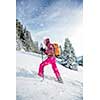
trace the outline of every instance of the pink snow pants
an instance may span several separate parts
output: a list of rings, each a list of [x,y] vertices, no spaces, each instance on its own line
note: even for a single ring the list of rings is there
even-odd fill
[[[44,67],[49,64],[53,65],[52,66],[52,68],[55,74],[57,79],[58,79],[59,76],[60,78],[60,74],[57,68],[56,63],[56,58],[54,57],[48,57],[47,59],[40,64],[39,69],[38,75],[44,78]]]

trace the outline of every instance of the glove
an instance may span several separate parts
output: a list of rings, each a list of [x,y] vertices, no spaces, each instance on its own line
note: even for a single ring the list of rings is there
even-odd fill
[[[45,49],[42,47],[41,46],[40,51],[45,52]]]

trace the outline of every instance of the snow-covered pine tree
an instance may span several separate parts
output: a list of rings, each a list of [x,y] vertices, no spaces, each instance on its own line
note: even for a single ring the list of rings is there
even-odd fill
[[[16,50],[21,50],[23,47],[21,39],[21,33],[23,32],[22,29],[21,24],[18,20],[17,18],[16,21]]]
[[[72,44],[71,44],[69,39],[67,38],[66,37],[64,45],[64,49],[62,53],[62,63],[64,66],[74,70],[77,70],[76,58],[74,48],[72,46]]]
[[[16,50],[21,50],[22,49],[28,52],[34,52],[38,53],[39,51],[38,46],[38,42],[34,42],[32,39],[31,34],[26,28],[27,27],[24,28],[21,22],[17,19],[16,20]]]

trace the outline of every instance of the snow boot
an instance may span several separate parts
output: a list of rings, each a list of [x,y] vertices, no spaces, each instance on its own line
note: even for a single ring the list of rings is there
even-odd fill
[[[42,77],[38,75],[36,79],[37,80],[41,82],[44,80],[44,77]]]
[[[58,77],[58,81],[59,83],[63,83],[63,81],[61,77]]]

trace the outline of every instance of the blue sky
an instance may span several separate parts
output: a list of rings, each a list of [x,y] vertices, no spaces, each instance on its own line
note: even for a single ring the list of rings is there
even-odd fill
[[[81,47],[82,47],[82,10],[83,0],[16,0],[16,18],[20,20],[23,24],[23,25],[27,27],[27,28],[31,33],[34,40],[38,40],[40,42],[45,37],[50,37],[53,43],[54,42],[59,42],[61,45],[64,41],[64,38],[67,37],[71,39],[76,48],[76,50]],[[78,42],[78,45],[76,45],[77,44]],[[79,42],[80,40],[80,44]],[[81,49],[80,51],[82,51]]]

